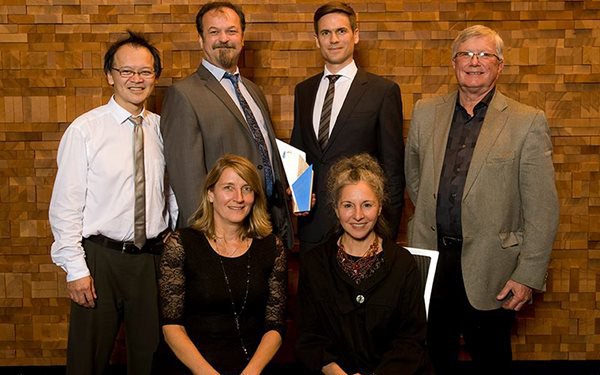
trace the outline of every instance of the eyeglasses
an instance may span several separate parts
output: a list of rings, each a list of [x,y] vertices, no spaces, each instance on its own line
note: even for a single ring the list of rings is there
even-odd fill
[[[144,70],[137,72],[133,70],[129,69],[120,69],[112,67],[111,69],[116,71],[119,72],[120,76],[123,78],[130,78],[134,76],[135,74],[139,75],[142,79],[150,79],[154,77],[155,76],[155,72],[151,70]]]
[[[454,58],[457,59],[467,60],[472,60],[473,56],[478,58],[478,60],[487,61],[491,60],[492,58],[496,58],[497,60],[501,62],[502,60],[500,57],[493,53],[485,52],[480,52],[464,51],[460,51],[455,54]]]

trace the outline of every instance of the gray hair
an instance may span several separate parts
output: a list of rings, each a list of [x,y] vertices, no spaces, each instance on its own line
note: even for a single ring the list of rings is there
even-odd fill
[[[483,37],[490,37],[494,40],[496,47],[496,55],[503,61],[503,53],[504,43],[502,39],[498,33],[494,30],[485,26],[481,25],[475,25],[467,28],[460,32],[452,44],[452,59],[458,51],[458,47],[463,43],[470,39],[474,38]]]

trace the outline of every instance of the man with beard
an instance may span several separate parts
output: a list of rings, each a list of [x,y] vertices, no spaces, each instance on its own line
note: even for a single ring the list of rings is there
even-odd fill
[[[265,96],[256,84],[240,76],[237,64],[244,44],[245,16],[240,7],[228,2],[214,2],[203,5],[196,16],[196,23],[200,44],[205,56],[195,73],[170,87],[166,95],[161,116],[161,131],[163,135],[168,174],[180,209],[178,228],[187,227],[199,204],[200,192],[208,171],[223,154],[230,153],[246,157],[256,165],[262,175],[267,196],[274,232],[281,237],[290,249],[292,242],[291,219],[285,197],[285,176],[275,141],[275,137]]]

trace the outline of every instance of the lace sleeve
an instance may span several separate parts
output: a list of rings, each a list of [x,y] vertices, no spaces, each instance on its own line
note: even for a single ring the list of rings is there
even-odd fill
[[[180,237],[179,231],[172,233],[165,244],[164,252],[161,258],[160,265],[159,287],[161,314],[161,325],[174,324],[182,325],[184,316],[185,286],[184,264],[185,252]]]
[[[285,311],[287,295],[287,256],[285,246],[278,236],[276,242],[277,256],[274,262],[274,265],[268,281],[269,293],[265,314],[265,331],[277,330],[283,338],[285,331]]]

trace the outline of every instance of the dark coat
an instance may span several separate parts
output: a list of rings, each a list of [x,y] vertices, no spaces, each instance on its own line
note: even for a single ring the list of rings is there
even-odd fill
[[[299,290],[299,337],[296,347],[298,359],[309,371],[317,373],[326,365],[334,361],[348,373],[407,374],[422,374],[428,363],[425,349],[426,321],[423,297],[421,293],[419,273],[414,260],[408,251],[388,240],[383,240],[384,262],[374,274],[357,285],[343,271],[336,260],[337,236],[333,236],[326,243],[301,254]]]

